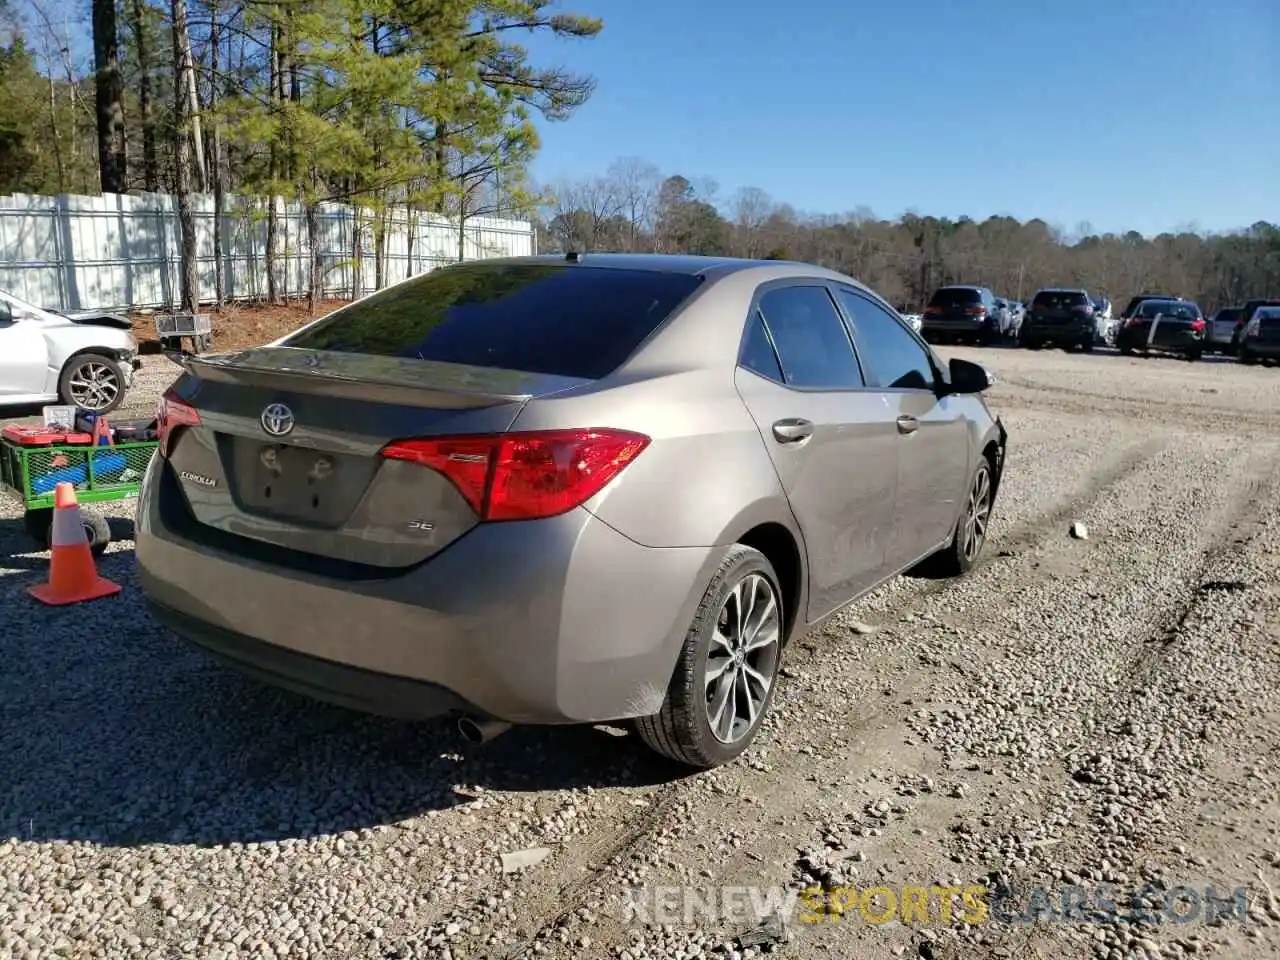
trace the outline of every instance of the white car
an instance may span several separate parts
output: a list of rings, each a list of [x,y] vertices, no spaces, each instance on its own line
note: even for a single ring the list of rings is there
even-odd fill
[[[132,384],[134,373],[139,368],[138,346],[132,335],[129,319],[104,311],[78,311],[64,314],[37,307],[0,290],[0,405],[64,402],[92,413],[108,413],[119,405]]]

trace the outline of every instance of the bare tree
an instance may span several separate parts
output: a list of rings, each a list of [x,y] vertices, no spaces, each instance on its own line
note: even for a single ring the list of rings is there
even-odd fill
[[[735,252],[742,256],[753,258],[762,256],[767,250],[767,241],[762,231],[776,208],[776,204],[767,192],[757,187],[747,186],[735,191],[729,203],[734,229],[734,242]]]
[[[625,249],[634,252],[647,248],[654,225],[658,195],[662,180],[661,171],[653,164],[639,158],[629,157],[620,159],[610,166],[607,175],[614,186],[621,214],[627,221]]]

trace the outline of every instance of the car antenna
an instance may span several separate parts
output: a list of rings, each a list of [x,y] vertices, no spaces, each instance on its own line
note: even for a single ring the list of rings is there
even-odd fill
[[[567,251],[564,257],[565,261],[571,263],[580,263],[581,255],[578,251]]]

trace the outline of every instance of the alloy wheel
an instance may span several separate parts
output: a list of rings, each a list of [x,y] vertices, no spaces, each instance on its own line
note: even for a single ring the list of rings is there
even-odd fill
[[[976,475],[967,501],[963,532],[963,551],[966,562],[971,562],[976,558],[984,543],[991,512],[991,495],[990,474],[987,469],[979,469]]]
[[[76,406],[91,412],[107,408],[116,400],[120,392],[121,386],[117,372],[106,364],[98,360],[86,360],[75,369],[68,382],[67,390]]]
[[[749,573],[733,587],[720,610],[708,653],[704,677],[707,720],[713,736],[723,744],[736,743],[752,731],[764,710],[775,679],[780,653],[781,629],[780,605],[773,583],[760,573]]]

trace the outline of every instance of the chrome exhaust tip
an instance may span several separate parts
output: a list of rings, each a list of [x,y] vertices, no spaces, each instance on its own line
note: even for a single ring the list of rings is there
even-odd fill
[[[479,719],[465,716],[460,718],[457,725],[460,735],[468,742],[474,745],[480,745],[488,742],[510,729],[512,724],[504,721],[493,719]]]

